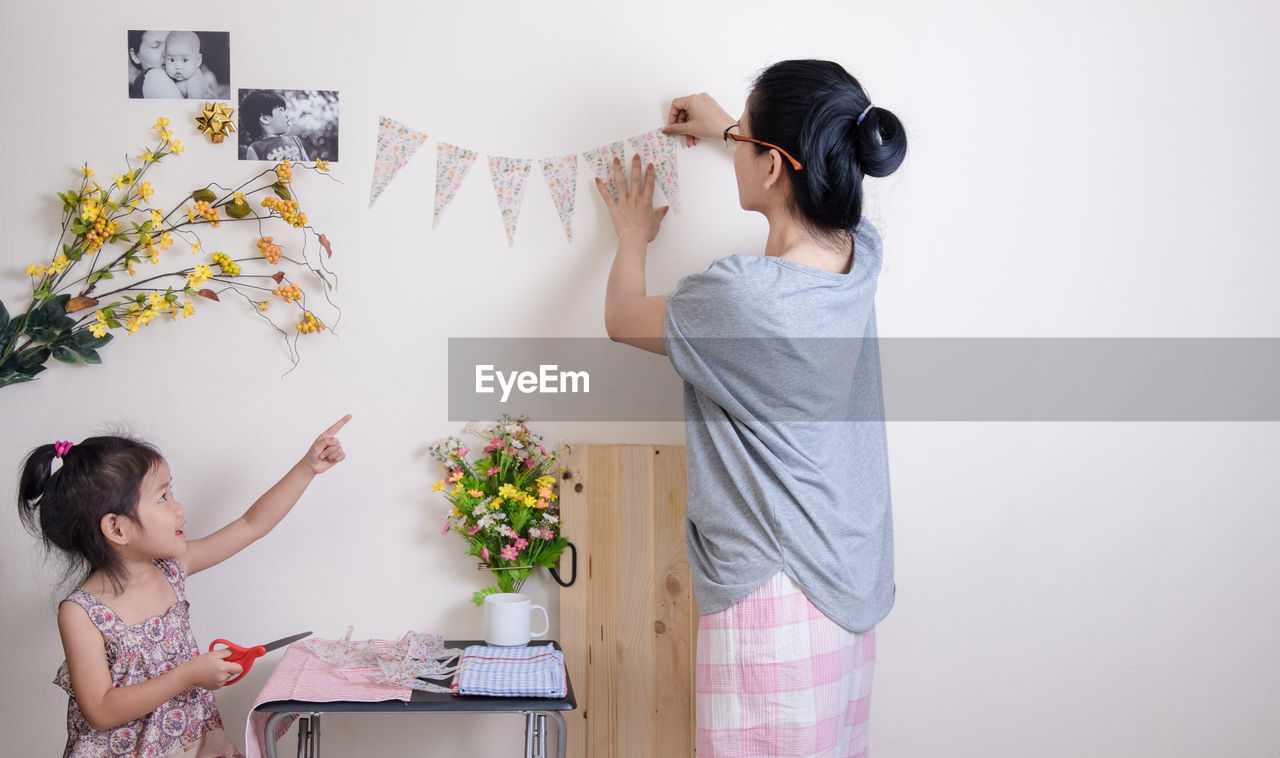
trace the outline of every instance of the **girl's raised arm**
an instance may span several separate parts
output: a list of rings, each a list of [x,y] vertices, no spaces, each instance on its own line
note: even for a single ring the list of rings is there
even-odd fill
[[[188,576],[222,562],[267,534],[287,515],[316,475],[324,472],[344,459],[345,453],[336,435],[352,417],[348,413],[318,436],[301,460],[290,469],[288,473],[256,501],[242,516],[209,536],[188,542],[186,551],[178,558]]]

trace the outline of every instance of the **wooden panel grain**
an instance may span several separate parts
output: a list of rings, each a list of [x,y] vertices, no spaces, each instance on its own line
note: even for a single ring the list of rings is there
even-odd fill
[[[697,616],[686,552],[685,530],[686,474],[683,447],[666,446],[653,449],[654,476],[653,497],[655,588],[655,619],[652,631],[655,639],[655,665],[654,670],[656,693],[653,712],[654,721],[662,727],[655,732],[652,756],[694,756],[694,655],[696,644]]]
[[[561,535],[574,544],[578,552],[578,577],[571,586],[560,590],[560,643],[566,653],[565,660],[568,676],[574,687],[579,706],[575,711],[565,713],[567,736],[566,758],[582,758],[586,756],[586,724],[587,710],[584,699],[587,674],[588,623],[587,619],[588,597],[586,574],[590,511],[587,506],[583,483],[586,456],[580,451],[574,451],[563,460],[564,469],[560,483]],[[569,578],[571,555],[567,550],[560,562],[559,572],[562,578]]]
[[[653,757],[692,756],[694,740],[693,665],[696,619],[684,541],[685,476],[683,447],[584,445],[564,460],[571,478],[562,480],[563,533],[579,547],[579,577],[576,585],[563,591],[561,599],[561,636],[580,709],[568,717],[570,758]]]
[[[589,599],[588,617],[590,636],[588,654],[588,706],[590,710],[587,746],[589,758],[612,758],[617,755],[617,660],[615,656],[617,636],[619,565],[619,514],[621,445],[596,445],[589,448],[585,486],[591,513],[589,543],[592,570],[588,579]]]
[[[621,758],[650,757],[654,738],[653,713],[655,690],[653,637],[654,611],[654,509],[653,448],[645,446],[626,446],[621,451],[617,498],[620,551],[617,556],[619,575],[616,597],[618,612],[615,655],[617,661],[618,687],[625,695],[625,707],[619,707],[616,725],[616,754]]]

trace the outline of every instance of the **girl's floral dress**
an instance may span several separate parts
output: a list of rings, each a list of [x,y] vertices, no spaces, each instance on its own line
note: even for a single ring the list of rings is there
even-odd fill
[[[97,731],[85,719],[74,696],[65,660],[53,681],[68,693],[68,743],[63,758],[96,758],[112,756],[211,758],[219,756],[242,758],[226,734],[211,691],[196,686],[187,690],[146,716],[106,731]],[[177,600],[166,613],[131,625],[124,624],[113,610],[81,587],[65,598],[83,608],[103,636],[114,687],[129,686],[160,676],[200,654],[191,629],[185,592],[185,574],[175,559],[155,561],[172,586]]]

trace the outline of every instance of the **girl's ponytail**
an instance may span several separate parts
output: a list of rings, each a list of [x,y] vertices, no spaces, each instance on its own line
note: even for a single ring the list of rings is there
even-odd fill
[[[57,455],[54,443],[38,446],[28,455],[23,464],[20,475],[18,508],[20,517],[25,527],[34,535],[42,538],[47,547],[49,543],[48,537],[44,535],[38,510],[41,508],[43,495],[52,475],[52,465]]]

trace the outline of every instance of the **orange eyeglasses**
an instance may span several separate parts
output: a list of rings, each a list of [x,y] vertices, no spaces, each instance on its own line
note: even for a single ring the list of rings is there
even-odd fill
[[[740,125],[738,122],[729,126],[724,130],[723,137],[726,148],[728,148],[730,141],[739,142],[755,143],[777,151],[788,160],[794,170],[798,171],[803,169],[802,164],[784,149],[774,144],[753,138],[730,133],[730,130]]]

